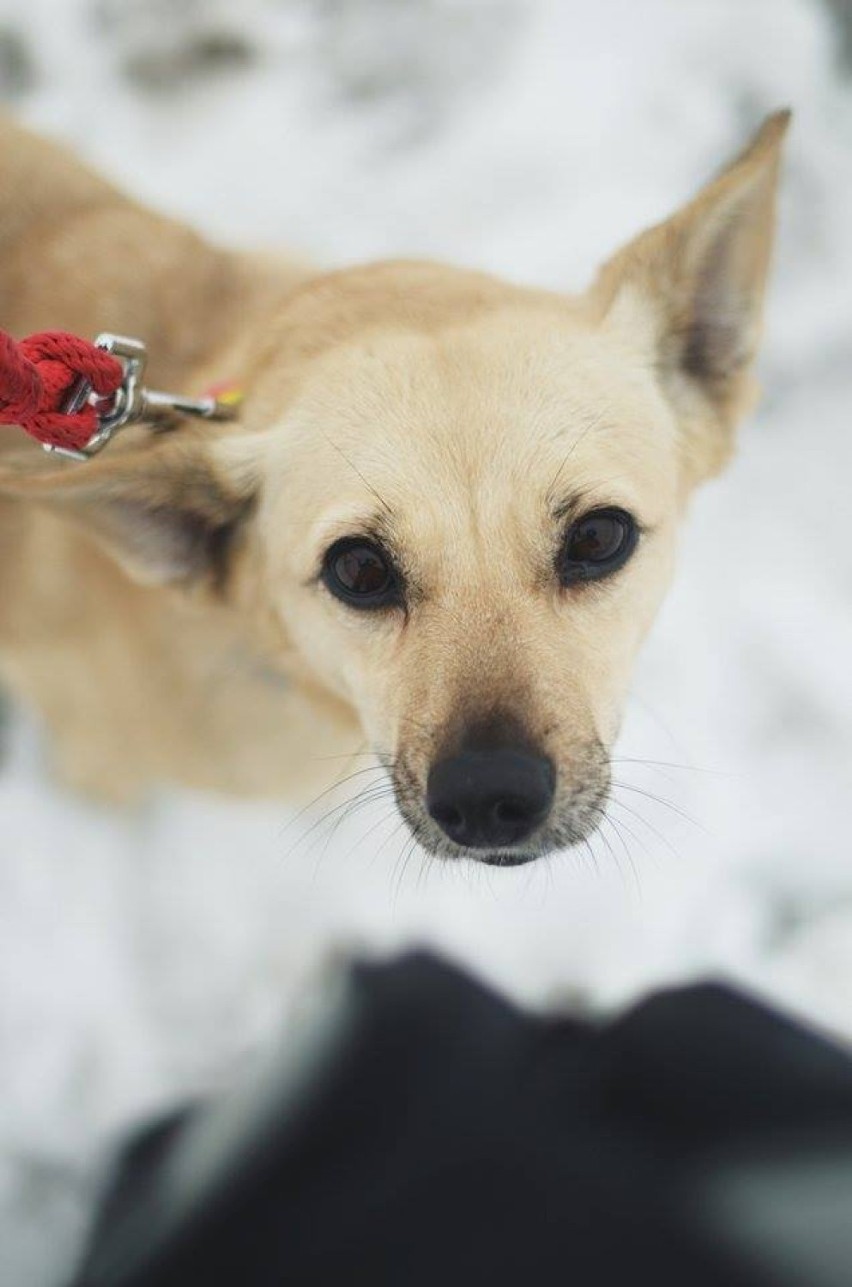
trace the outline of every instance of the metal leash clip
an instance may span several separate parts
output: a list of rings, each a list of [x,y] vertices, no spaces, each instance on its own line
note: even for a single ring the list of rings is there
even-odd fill
[[[143,342],[137,339],[105,332],[96,336],[95,345],[120,360],[124,369],[124,379],[115,394],[104,400],[94,399],[99,427],[83,448],[79,449],[43,443],[44,450],[66,458],[82,461],[89,459],[104,449],[116,433],[128,425],[145,420],[163,420],[179,414],[215,420],[229,420],[236,416],[236,406],[211,394],[197,399],[188,398],[146,388],[142,382],[147,361],[147,351]],[[64,414],[75,414],[93,397],[92,384],[82,377],[72,389],[64,409]]]

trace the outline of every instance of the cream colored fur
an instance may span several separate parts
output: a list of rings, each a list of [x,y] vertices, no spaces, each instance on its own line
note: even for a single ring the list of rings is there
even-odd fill
[[[190,393],[223,376],[240,380],[249,392],[239,425],[187,425],[169,436],[134,429],[92,463],[56,465],[14,429],[0,430],[0,673],[48,722],[62,773],[79,788],[127,800],[159,782],[182,781],[223,791],[300,797],[344,771],[341,755],[369,746],[391,765],[400,807],[426,844],[435,843],[421,807],[425,776],[437,752],[466,726],[499,710],[518,720],[559,770],[554,843],[571,834],[571,818],[600,803],[633,662],[671,576],[678,528],[690,490],[728,460],[735,424],[754,398],[751,375],[772,238],[777,170],[787,113],[769,118],[747,151],[671,220],[643,234],[608,262],[587,293],[570,298],[427,262],[382,263],[335,273],[214,250],[186,229],[136,206],[59,149],[6,122],[0,129],[0,325],[16,334],[61,327],[89,336],[105,328],[144,337],[151,349],[151,383]],[[375,528],[385,527],[418,595],[408,612],[358,613],[336,601],[316,580],[322,553],[335,538]],[[644,530],[636,555],[611,581],[564,590],[553,573],[559,505],[571,498],[584,508],[615,504],[635,514]]]

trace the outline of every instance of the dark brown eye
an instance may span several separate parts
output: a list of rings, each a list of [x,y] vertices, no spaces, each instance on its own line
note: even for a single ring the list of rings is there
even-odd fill
[[[332,545],[325,555],[321,579],[333,595],[354,607],[370,609],[388,606],[400,601],[399,582],[389,557],[379,546],[362,538],[345,538]]]
[[[625,511],[613,508],[592,511],[577,521],[568,530],[559,560],[559,572],[563,584],[568,585],[581,581],[600,579],[613,573],[625,564],[635,549],[638,538],[638,530],[635,520]]]

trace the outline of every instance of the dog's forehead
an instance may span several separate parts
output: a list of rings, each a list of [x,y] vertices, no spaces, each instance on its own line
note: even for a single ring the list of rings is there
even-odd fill
[[[623,504],[654,525],[674,489],[675,433],[671,415],[640,352],[631,352],[563,303],[524,299],[433,328],[372,329],[315,357],[277,437],[283,453],[272,469],[285,483],[289,513],[299,510],[316,546],[348,531],[367,530],[374,515],[410,550],[436,549],[473,533],[517,542],[521,532],[544,531],[562,501],[579,493],[593,503]]]
[[[622,450],[650,451],[669,446],[670,417],[651,372],[641,356],[618,347],[605,332],[551,309],[506,308],[458,326],[449,326],[431,334],[378,332],[328,353],[316,364],[293,414],[316,449],[354,451],[366,468],[394,476],[424,468],[456,469],[467,482],[493,468],[547,466],[551,457],[586,433],[583,451],[576,454],[589,458],[617,437]]]
[[[608,333],[567,310],[547,304],[496,307],[476,317],[430,330],[377,328],[350,342],[333,347],[312,362],[293,408],[293,421],[312,433],[320,423],[326,435],[380,458],[386,445],[405,450],[407,457],[499,451],[505,443],[514,453],[525,444],[562,443],[595,418],[624,431],[641,421],[654,428],[666,416],[651,370],[639,351],[631,352],[613,341]]]

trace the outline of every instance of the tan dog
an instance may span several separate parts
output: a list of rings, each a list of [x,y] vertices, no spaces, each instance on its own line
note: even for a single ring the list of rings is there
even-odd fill
[[[769,118],[745,153],[669,221],[642,234],[607,264],[586,294],[570,298],[431,263],[389,262],[330,274],[213,250],[188,231],[133,204],[58,149],[8,124],[0,127],[0,325],[16,334],[57,327],[90,336],[104,328],[142,337],[149,343],[151,383],[190,394],[225,376],[241,381],[249,393],[238,426],[185,425],[172,435],[130,430],[94,462],[58,466],[13,429],[0,431],[0,528],[5,553],[0,574],[0,664],[7,682],[41,711],[53,730],[63,773],[78,786],[126,799],[155,781],[174,780],[235,792],[296,796],[342,770],[335,756],[367,745],[387,764],[399,807],[416,837],[434,852],[510,865],[582,838],[597,825],[609,786],[608,762],[634,659],[671,576],[678,525],[692,487],[720,469],[730,455],[734,425],[753,400],[752,375],[772,238],[779,153],[789,114]]]

